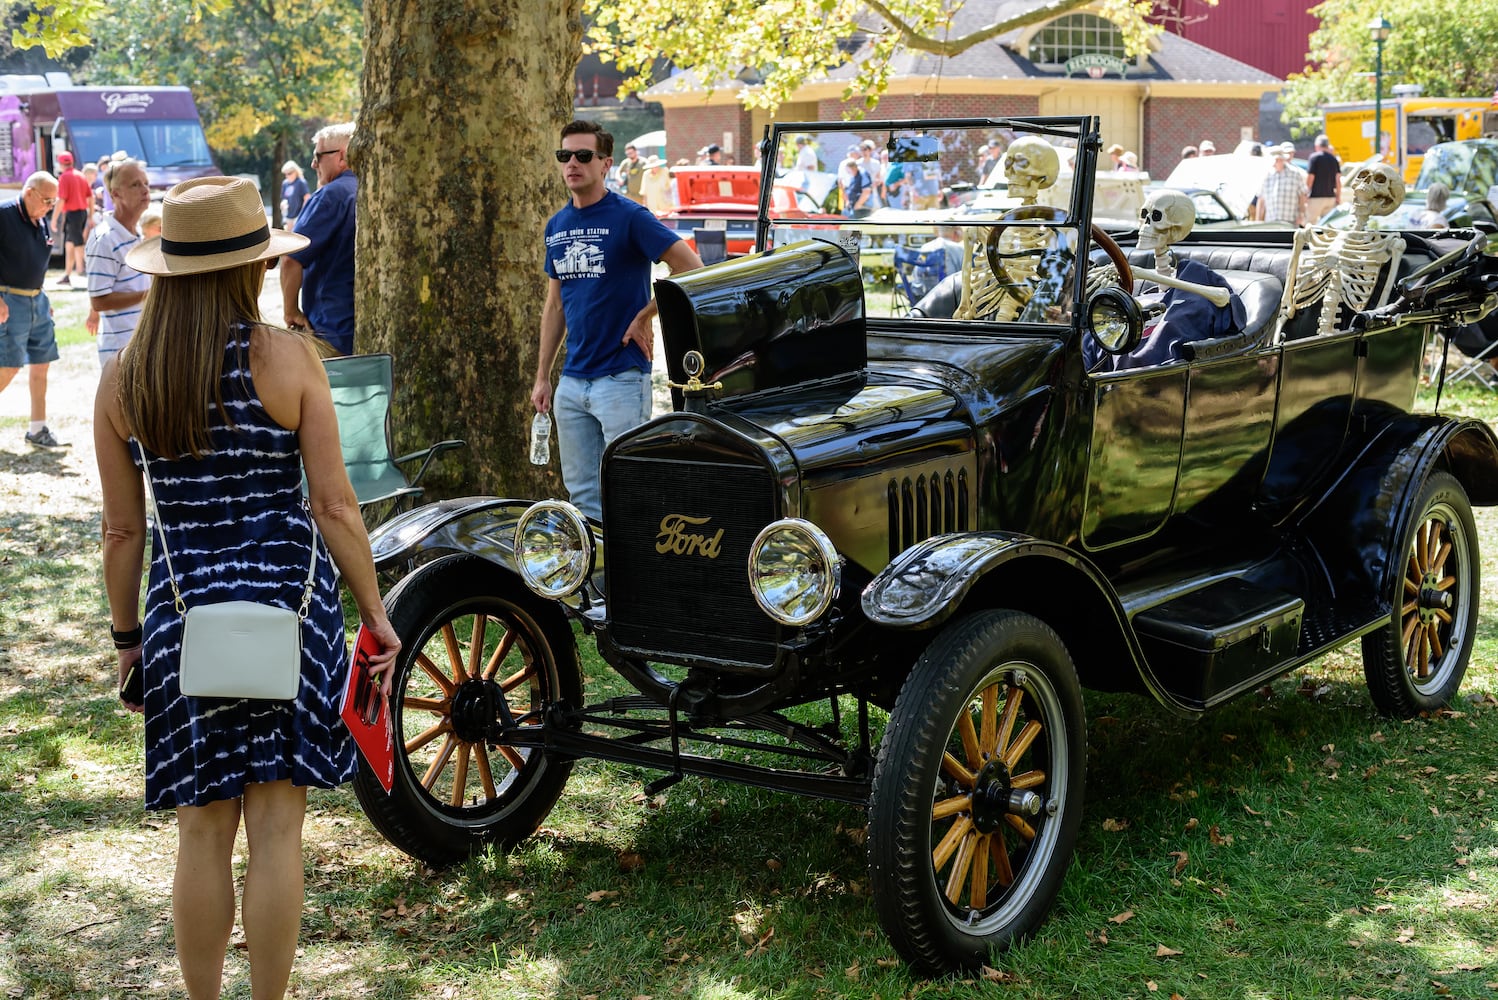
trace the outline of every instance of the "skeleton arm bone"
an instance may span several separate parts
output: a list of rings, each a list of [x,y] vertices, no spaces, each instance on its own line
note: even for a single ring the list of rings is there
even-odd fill
[[[1132,271],[1136,279],[1152,281],[1162,286],[1199,294],[1219,308],[1226,306],[1231,298],[1231,291],[1225,288],[1194,283],[1138,266],[1133,266]]]

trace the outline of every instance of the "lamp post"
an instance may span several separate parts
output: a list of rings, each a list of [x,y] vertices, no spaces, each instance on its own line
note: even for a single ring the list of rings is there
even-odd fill
[[[1392,24],[1380,14],[1368,24],[1368,29],[1376,46],[1375,85],[1375,114],[1374,121],[1373,154],[1375,159],[1382,162],[1383,154],[1381,145],[1382,129],[1381,104],[1382,92],[1382,55],[1384,43],[1391,34]]]

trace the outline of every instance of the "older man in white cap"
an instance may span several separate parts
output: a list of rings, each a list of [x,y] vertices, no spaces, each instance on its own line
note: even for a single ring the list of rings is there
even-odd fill
[[[1209,156],[1215,154],[1215,144],[1209,139],[1201,141],[1197,146],[1198,156]]]
[[[1255,210],[1256,219],[1261,221],[1284,222],[1299,226],[1304,225],[1308,206],[1306,174],[1289,163],[1295,153],[1293,144],[1286,142],[1266,150],[1272,153],[1272,169],[1266,174],[1260,189]]]

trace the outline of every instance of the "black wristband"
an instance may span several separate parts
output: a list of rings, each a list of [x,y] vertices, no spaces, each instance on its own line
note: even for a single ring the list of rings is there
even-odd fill
[[[116,650],[127,650],[137,648],[143,644],[143,625],[138,623],[132,630],[122,632],[114,630],[111,624],[110,632]]]

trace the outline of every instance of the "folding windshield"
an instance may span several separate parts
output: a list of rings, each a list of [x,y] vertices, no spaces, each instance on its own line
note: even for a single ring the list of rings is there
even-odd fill
[[[1086,256],[1083,227],[1088,223],[1090,183],[1073,182],[1081,171],[1090,179],[1095,155],[1084,139],[1090,118],[1049,118],[892,122],[777,124],[770,132],[767,167],[775,176],[762,190],[796,190],[796,202],[761,198],[761,247],[779,246],[810,238],[837,242],[857,258],[865,279],[868,314],[963,322],[994,322],[1048,326],[1069,325],[1077,311]]]

